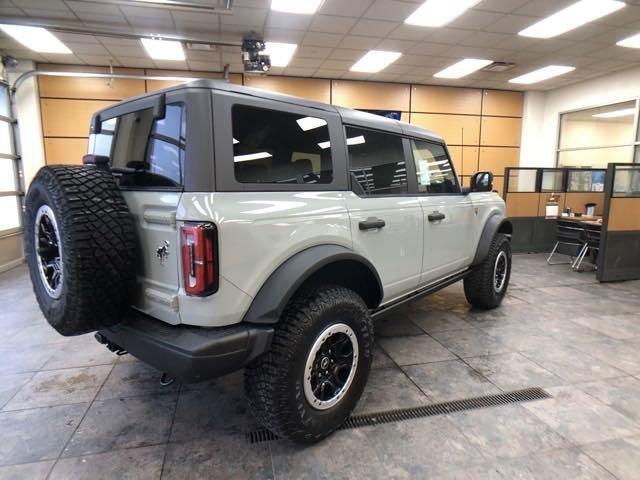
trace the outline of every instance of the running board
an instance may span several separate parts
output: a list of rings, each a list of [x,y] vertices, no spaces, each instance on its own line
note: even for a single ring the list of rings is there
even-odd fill
[[[467,269],[444,279],[435,284],[430,285],[422,289],[409,294],[401,299],[397,300],[392,303],[372,311],[372,317],[377,318],[381,317],[394,310],[398,307],[430,294],[434,293],[455,283],[463,278],[470,273],[471,269]]]

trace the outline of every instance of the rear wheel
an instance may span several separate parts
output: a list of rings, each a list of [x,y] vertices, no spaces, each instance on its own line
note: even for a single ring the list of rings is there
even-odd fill
[[[496,308],[502,301],[506,293],[510,279],[512,255],[510,240],[505,234],[497,233],[493,239],[486,259],[471,272],[464,280],[464,289],[467,300],[473,306],[486,309]]]
[[[246,368],[245,385],[249,403],[254,414],[265,426],[278,435],[295,441],[308,443],[320,440],[338,428],[348,417],[360,398],[367,380],[371,365],[373,341],[373,330],[371,318],[367,307],[362,299],[352,291],[342,287],[325,285],[306,290],[291,301],[278,324],[270,351]]]

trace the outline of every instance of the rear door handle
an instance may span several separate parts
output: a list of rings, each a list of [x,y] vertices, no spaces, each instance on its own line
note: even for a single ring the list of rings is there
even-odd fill
[[[384,220],[374,217],[370,217],[365,220],[359,222],[359,230],[365,230],[382,228],[387,224]]]
[[[440,212],[436,211],[428,215],[428,219],[430,222],[439,221],[445,219],[446,215]]]

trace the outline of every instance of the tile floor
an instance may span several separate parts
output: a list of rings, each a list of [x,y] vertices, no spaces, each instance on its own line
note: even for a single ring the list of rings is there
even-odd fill
[[[640,479],[640,281],[599,285],[591,273],[573,273],[565,266],[547,267],[543,255],[515,255],[511,289],[501,308],[490,312],[472,311],[465,302],[461,285],[455,285],[378,321],[374,369],[356,413],[376,412],[536,386],[551,392],[551,399],[342,431],[316,446],[302,447],[282,441],[248,445],[243,434],[257,426],[246,411],[240,373],[202,384],[159,386],[160,373],[130,357],[116,357],[94,341],[91,335],[65,339],[46,325],[36,305],[24,267],[0,275],[0,467],[0,479],[144,478],[297,479],[374,478],[503,479]]]

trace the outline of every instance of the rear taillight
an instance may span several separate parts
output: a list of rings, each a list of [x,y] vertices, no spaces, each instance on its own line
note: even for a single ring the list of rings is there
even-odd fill
[[[186,224],[181,227],[182,266],[183,270],[184,288],[188,295],[199,296],[206,296],[216,292],[219,284],[218,267],[217,230],[214,224],[206,223],[201,224]]]

